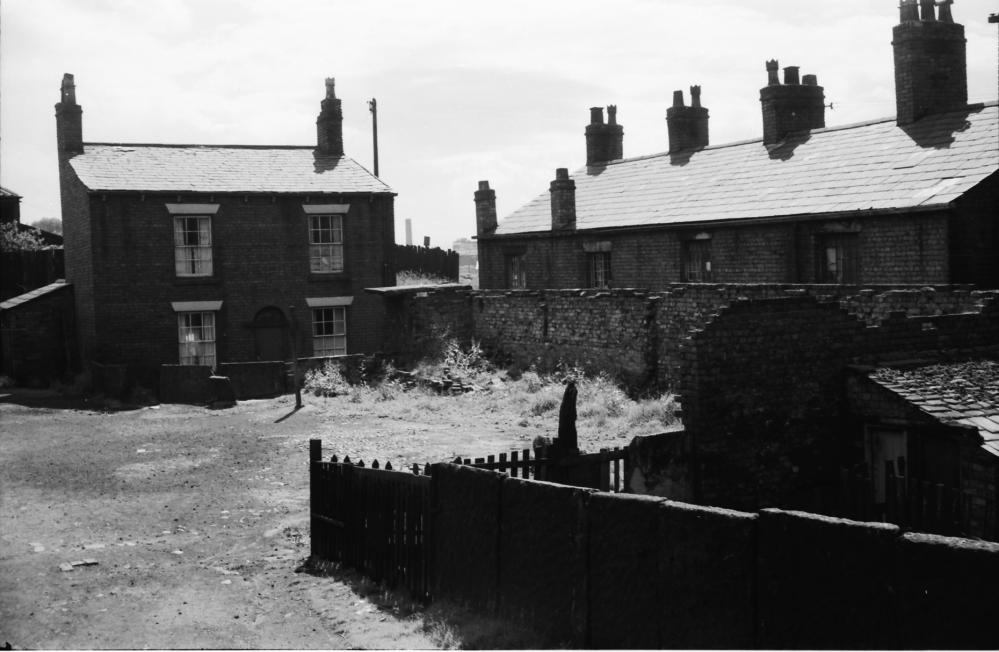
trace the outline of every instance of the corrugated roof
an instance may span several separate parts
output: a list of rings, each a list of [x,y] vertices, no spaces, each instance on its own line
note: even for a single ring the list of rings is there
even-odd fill
[[[901,129],[893,118],[802,133],[769,150],[758,140],[708,148],[694,153],[660,154],[622,160],[576,171],[576,230],[675,224],[841,212],[919,208],[946,205],[999,169],[999,116],[995,102],[968,107],[968,111],[935,115]],[[545,231],[551,228],[550,193],[545,192],[498,223],[497,235]]]
[[[930,365],[911,369],[882,368],[870,373],[870,379],[900,396],[920,409],[943,423],[967,425],[977,429],[983,440],[983,448],[999,456],[999,360],[978,360],[967,362]]]
[[[279,147],[184,145],[117,144],[87,143],[84,147],[84,153],[71,158],[71,165],[86,187],[95,191],[131,191],[273,193],[339,193],[356,192],[393,193],[392,189],[351,158],[317,155],[313,147]]]
[[[0,310],[8,310],[55,291],[69,287],[70,285],[66,283],[65,279],[60,279],[52,283],[6,300],[0,303]]]

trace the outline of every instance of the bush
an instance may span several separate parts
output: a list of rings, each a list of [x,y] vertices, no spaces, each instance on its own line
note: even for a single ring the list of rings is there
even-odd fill
[[[352,388],[345,378],[339,363],[332,360],[327,360],[321,369],[308,370],[305,375],[304,390],[318,396],[334,396],[348,394]]]

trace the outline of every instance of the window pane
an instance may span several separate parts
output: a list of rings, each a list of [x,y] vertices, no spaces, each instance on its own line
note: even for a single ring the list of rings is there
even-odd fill
[[[190,312],[178,314],[178,336],[180,365],[204,365],[214,368],[216,364],[215,317],[214,312]]]
[[[209,217],[178,217],[174,219],[175,251],[175,271],[178,276],[208,276],[213,273],[211,239],[211,221]]]
[[[310,245],[310,271],[317,273],[342,272],[344,268],[344,262],[342,230],[342,216],[336,215],[315,215],[310,217],[309,241]]]
[[[346,307],[341,307],[313,308],[313,355],[319,357],[325,356],[346,355]]]

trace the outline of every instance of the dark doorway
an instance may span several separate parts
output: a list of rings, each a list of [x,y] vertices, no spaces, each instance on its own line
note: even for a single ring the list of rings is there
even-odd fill
[[[253,324],[255,339],[255,351],[257,359],[263,361],[284,361],[288,359],[288,322],[283,312],[278,308],[271,306],[262,309],[256,314]]]

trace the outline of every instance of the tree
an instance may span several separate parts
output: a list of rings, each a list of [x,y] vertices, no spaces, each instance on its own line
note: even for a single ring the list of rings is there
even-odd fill
[[[62,223],[61,219],[53,217],[45,217],[33,222],[31,225],[39,229],[52,233],[62,235],[63,233]]]
[[[10,222],[0,225],[0,251],[35,251],[43,249],[45,245],[43,238],[37,231],[19,228],[19,224],[15,222]]]

